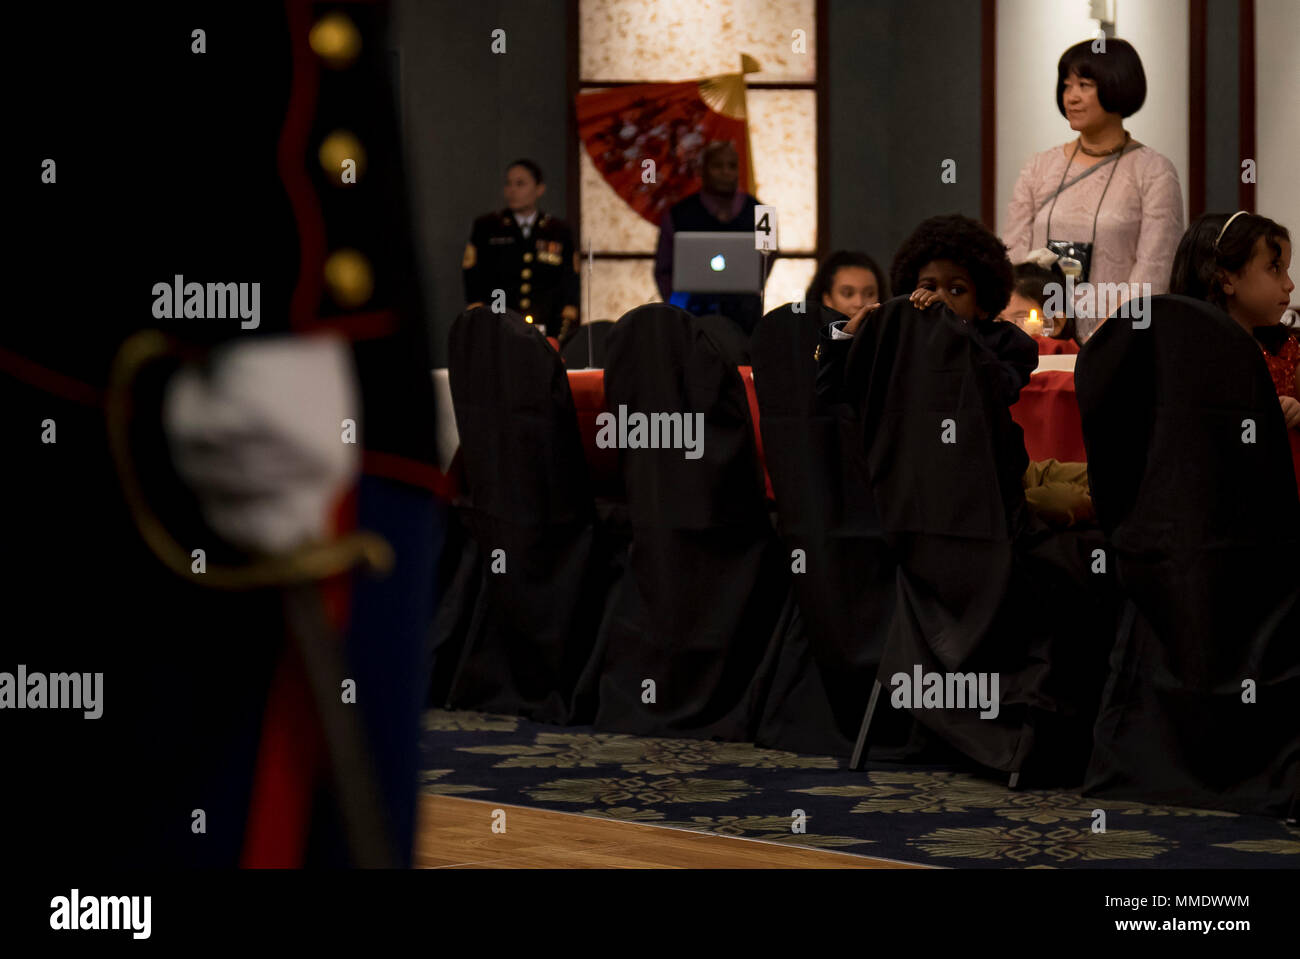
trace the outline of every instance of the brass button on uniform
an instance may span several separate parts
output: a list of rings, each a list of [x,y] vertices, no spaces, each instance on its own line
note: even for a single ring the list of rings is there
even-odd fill
[[[318,158],[328,178],[335,184],[354,182],[364,174],[366,163],[366,153],[360,141],[348,130],[336,130],[323,140],[318,152]],[[344,164],[346,160],[353,160],[355,177],[350,181],[343,180]]]
[[[525,279],[529,279],[531,276],[531,268],[525,268],[521,270],[521,278]]]
[[[350,19],[341,13],[330,13],[317,22],[311,29],[309,35],[309,44],[314,52],[323,59],[328,66],[335,69],[345,68],[355,60],[361,49],[362,43],[360,33]]]
[[[531,263],[534,257],[534,254],[530,252],[525,252],[523,255],[523,261],[526,263]]]
[[[531,290],[531,286],[527,283],[523,283],[520,287],[521,293],[529,293]]]
[[[340,249],[329,256],[324,265],[324,278],[326,287],[337,304],[346,309],[353,309],[367,302],[374,292],[374,274],[367,258],[355,249]]]
[[[525,297],[520,300],[520,304],[522,308],[528,308],[531,302],[530,299]]]

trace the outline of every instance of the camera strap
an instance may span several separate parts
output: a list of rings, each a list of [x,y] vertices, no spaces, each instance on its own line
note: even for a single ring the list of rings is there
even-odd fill
[[[1066,189],[1105,166],[1113,164],[1112,169],[1097,205],[1094,215],[1091,240],[1088,242],[1090,247],[1095,245],[1096,225],[1102,203],[1112,181],[1120,159],[1128,150],[1131,137],[1126,132],[1126,142],[1115,156],[1096,164],[1072,178],[1069,182],[1065,182],[1069,170],[1081,146],[1081,142],[1076,142],[1075,150],[1068,161],[1060,183],[1051,198],[1051,208],[1049,209],[1045,235],[1045,244],[1051,240],[1050,224],[1057,198]]]

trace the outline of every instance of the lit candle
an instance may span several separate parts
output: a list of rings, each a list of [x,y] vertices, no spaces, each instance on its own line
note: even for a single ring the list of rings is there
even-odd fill
[[[1031,335],[1036,336],[1041,336],[1043,332],[1043,323],[1038,314],[1037,309],[1031,309],[1025,323],[1024,331]]]

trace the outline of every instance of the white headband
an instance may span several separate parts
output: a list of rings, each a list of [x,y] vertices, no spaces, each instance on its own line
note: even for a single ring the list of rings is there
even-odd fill
[[[1222,239],[1225,234],[1227,229],[1236,218],[1247,214],[1248,211],[1240,210],[1227,220],[1217,237],[1214,244],[1214,249],[1217,250]]]

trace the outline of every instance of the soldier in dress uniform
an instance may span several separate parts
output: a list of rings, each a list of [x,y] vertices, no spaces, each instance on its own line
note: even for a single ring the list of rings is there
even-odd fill
[[[6,289],[6,308],[27,315],[57,308],[60,321],[8,324],[0,349],[0,445],[21,468],[0,470],[0,502],[24,505],[5,512],[5,598],[20,598],[0,640],[0,670],[44,674],[97,675],[98,719],[84,710],[0,709],[0,806],[5,860],[33,868],[155,870],[410,864],[415,842],[420,722],[430,678],[422,640],[436,613],[434,568],[442,542],[435,404],[387,51],[390,11],[381,4],[286,3],[163,5],[96,22],[96,30],[65,32],[66,16],[51,5],[22,4],[12,11],[20,35],[59,45],[67,59],[25,98],[17,138],[58,161],[57,178],[14,177],[16,229],[27,238],[13,267],[26,281]],[[195,293],[198,315],[158,307],[155,288],[183,279],[199,290],[220,283],[256,289],[251,328],[221,298],[215,315]],[[168,143],[168,164],[127,193],[102,186],[134,176],[135,159],[99,145],[153,135]],[[215,117],[248,160],[228,170],[186,131]],[[358,527],[392,564],[384,578],[353,574]],[[343,190],[343,157],[365,155],[368,161]],[[64,174],[92,162],[109,180]],[[200,231],[189,228],[189,210],[213,213]],[[321,223],[317,245],[301,216],[306,209]],[[354,682],[355,698],[339,694],[344,677]],[[12,694],[0,674],[0,708]]]
[[[494,290],[504,290],[505,306],[524,315],[529,321],[542,326],[547,334],[565,339],[578,327],[579,277],[580,262],[569,226],[562,220],[539,209],[536,203],[545,191],[541,168],[531,160],[521,158],[508,166],[504,191],[507,208],[477,218],[462,263],[467,304],[493,306]]]

